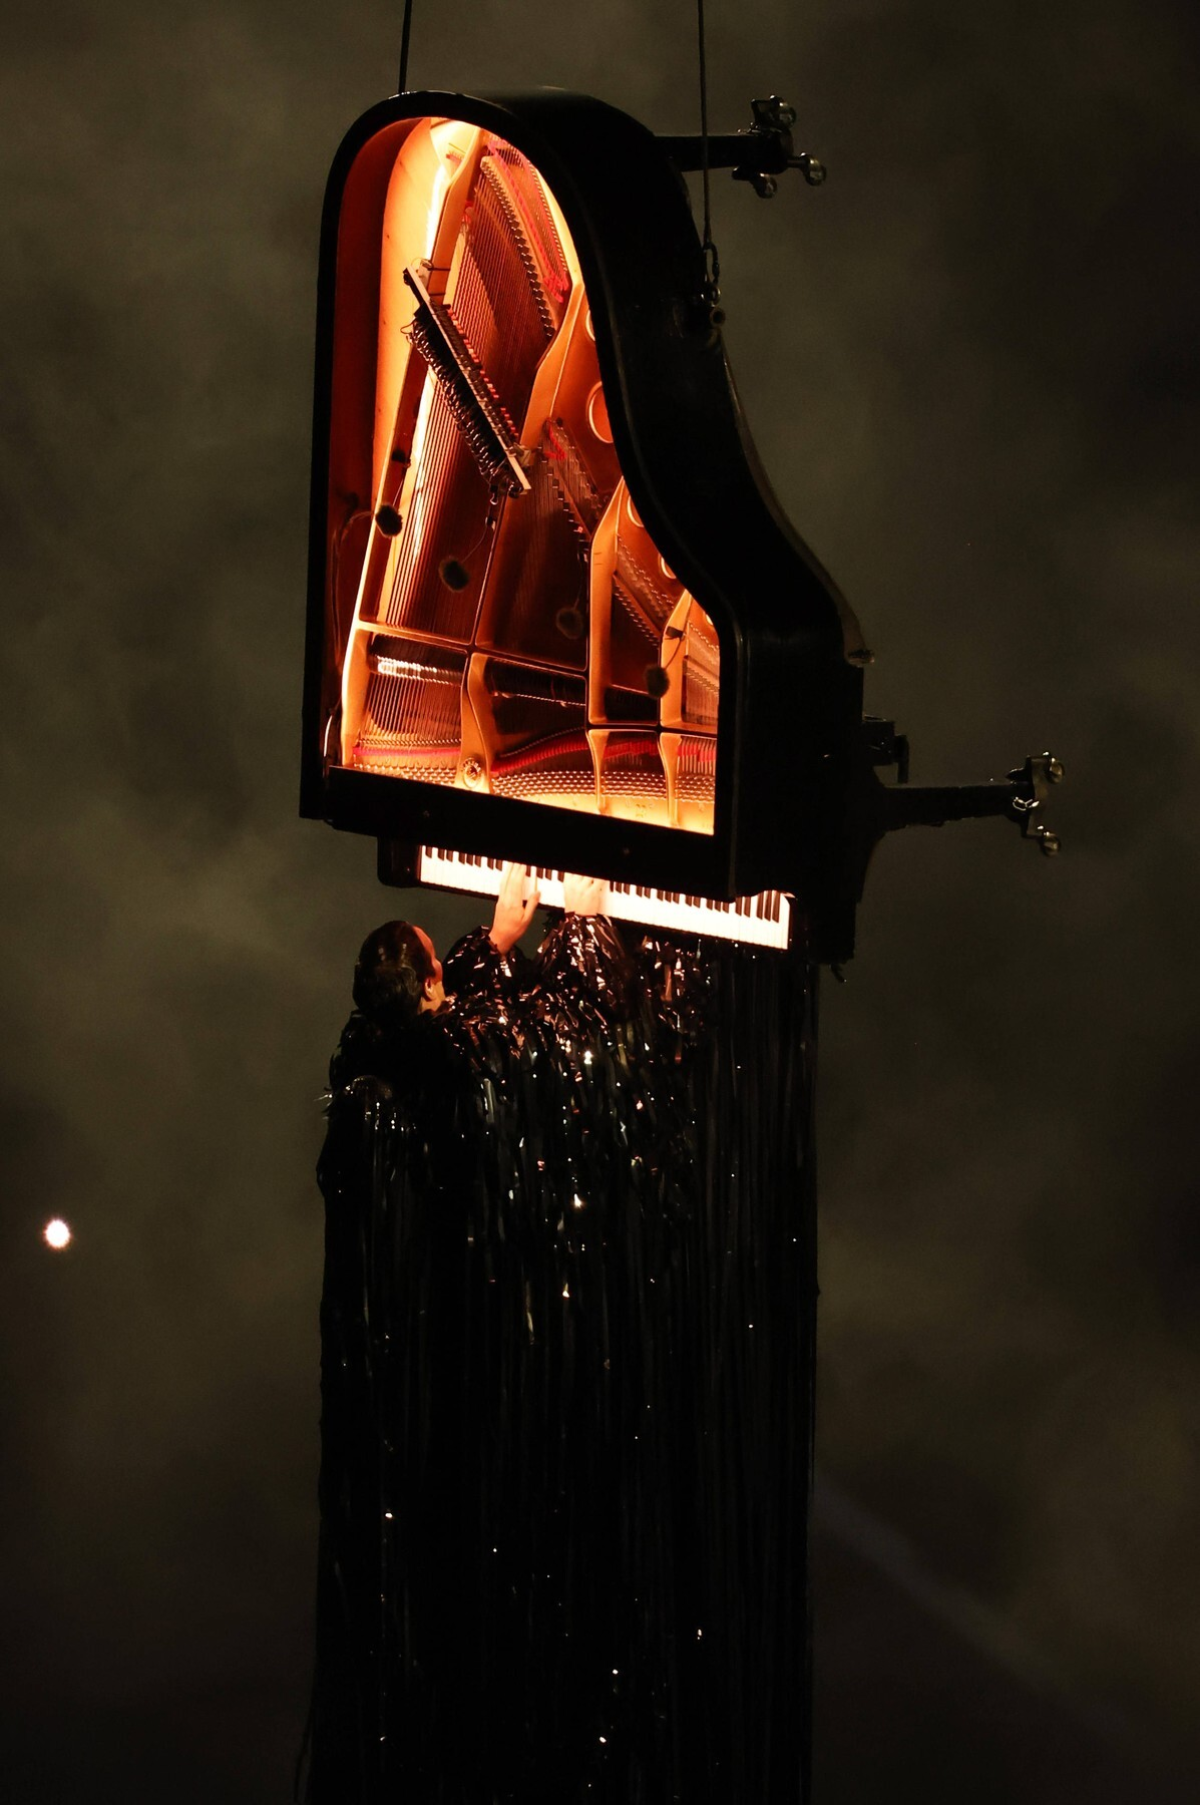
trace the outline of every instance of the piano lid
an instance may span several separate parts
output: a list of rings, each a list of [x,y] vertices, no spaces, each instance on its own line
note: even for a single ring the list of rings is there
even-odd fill
[[[703,261],[682,182],[652,134],[600,102],[552,92],[505,101],[408,94],[373,109],[348,134],[330,176],[322,240],[302,810],[377,838],[526,861],[709,898],[799,889],[806,912],[819,908],[828,771],[843,761],[862,714],[857,628],[834,586],[784,520],[755,460],[720,343],[702,306]]]

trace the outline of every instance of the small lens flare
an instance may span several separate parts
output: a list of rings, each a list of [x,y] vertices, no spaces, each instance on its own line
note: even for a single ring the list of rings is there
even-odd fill
[[[61,1250],[67,1247],[72,1241],[72,1232],[68,1224],[62,1219],[56,1217],[48,1222],[43,1231],[43,1239],[50,1248],[57,1250]]]

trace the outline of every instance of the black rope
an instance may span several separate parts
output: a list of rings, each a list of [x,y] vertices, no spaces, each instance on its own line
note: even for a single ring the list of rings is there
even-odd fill
[[[407,93],[407,81],[413,0],[405,0],[399,69],[398,94]]]
[[[702,248],[705,260],[707,298],[714,305],[719,297],[719,257],[712,237],[711,224],[706,52],[704,0],[697,0],[700,111],[701,123],[703,199],[703,233]]]

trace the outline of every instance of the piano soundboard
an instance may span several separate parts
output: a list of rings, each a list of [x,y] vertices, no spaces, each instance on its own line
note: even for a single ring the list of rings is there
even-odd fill
[[[786,951],[790,941],[792,898],[776,889],[727,901],[684,895],[614,881],[608,883],[606,913],[613,918],[683,933],[704,935]],[[418,848],[415,877],[421,885],[488,896],[498,896],[504,861],[429,847]],[[541,904],[551,908],[563,908],[563,872],[535,867]]]

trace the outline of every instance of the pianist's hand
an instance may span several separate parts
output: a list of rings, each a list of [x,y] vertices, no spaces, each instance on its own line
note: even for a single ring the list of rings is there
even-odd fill
[[[603,879],[566,874],[564,878],[564,904],[566,911],[585,915],[604,914],[607,902],[607,885]]]
[[[507,953],[523,935],[529,925],[539,900],[537,882],[530,868],[524,865],[509,863],[504,869],[490,933],[490,940],[502,954]]]

